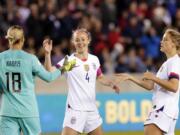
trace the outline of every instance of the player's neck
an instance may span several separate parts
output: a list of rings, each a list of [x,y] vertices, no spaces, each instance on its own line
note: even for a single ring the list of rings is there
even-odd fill
[[[178,52],[174,51],[168,54],[166,54],[167,59],[172,57],[176,55],[177,53]]]
[[[87,52],[83,53],[79,53],[77,52],[76,51],[75,56],[82,60],[83,59],[87,59],[88,57],[88,53]]]
[[[13,50],[22,50],[22,46],[20,45],[10,45],[10,49]]]

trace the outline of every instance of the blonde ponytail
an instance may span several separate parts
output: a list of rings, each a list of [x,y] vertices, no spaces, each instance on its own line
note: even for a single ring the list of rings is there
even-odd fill
[[[23,40],[24,40],[24,32],[21,26],[15,25],[13,26],[12,26],[8,29],[6,37],[6,39],[8,39],[10,45],[13,45],[18,43]]]

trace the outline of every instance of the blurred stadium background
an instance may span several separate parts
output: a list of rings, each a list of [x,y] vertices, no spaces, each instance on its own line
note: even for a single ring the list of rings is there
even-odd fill
[[[180,0],[0,0],[0,53],[8,48],[8,44],[4,37],[9,26],[16,24],[23,26],[25,30],[26,38],[24,49],[30,53],[37,55],[41,62],[44,63],[44,56],[42,46],[42,42],[45,37],[49,37],[53,39],[54,45],[52,57],[52,63],[55,64],[67,54],[72,53],[73,49],[70,42],[71,35],[73,30],[79,27],[85,27],[91,32],[92,40],[89,51],[99,57],[103,72],[111,78],[113,73],[129,72],[140,78],[142,73],[148,69],[149,71],[156,72],[159,67],[164,60],[164,56],[159,52],[160,42],[164,30],[168,27],[173,27],[180,31]],[[146,92],[145,90],[130,83],[126,84],[120,84],[122,91],[120,95],[113,94],[113,91],[104,87],[97,83],[97,104],[104,121],[103,128],[107,135],[113,135],[118,134],[125,135],[127,134],[140,135],[144,133],[138,131],[143,131],[143,122],[151,106],[151,93]],[[65,79],[62,77],[50,84],[45,83],[37,79],[37,84],[36,89],[40,112],[42,130],[43,134],[50,135],[49,133],[57,133],[61,131],[64,114],[67,87]],[[180,124],[179,120],[176,129],[180,131]]]

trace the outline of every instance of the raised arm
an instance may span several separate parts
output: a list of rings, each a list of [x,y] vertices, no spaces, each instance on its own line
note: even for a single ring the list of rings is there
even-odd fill
[[[45,39],[43,42],[43,47],[45,51],[45,61],[44,65],[46,69],[47,70],[51,72],[55,71],[56,69],[56,67],[52,66],[51,59],[52,44],[52,40],[48,39]]]
[[[128,80],[146,89],[147,90],[152,90],[154,86],[154,85],[153,81],[148,80],[144,79],[138,79],[128,74],[124,73],[120,74],[116,74],[116,82],[119,82]]]
[[[50,82],[54,80],[60,76],[61,75],[61,71],[58,69],[54,70],[53,72],[49,72],[46,70],[45,69],[41,64],[37,58],[37,57],[34,56],[32,63],[33,63],[32,71],[34,75],[36,75],[42,79],[43,80],[47,82]]]
[[[76,62],[77,61],[73,60],[68,61],[68,59],[66,56],[64,59],[63,65],[61,67],[57,68],[56,67],[53,69],[54,70],[50,72],[49,70],[49,72],[44,69],[46,68],[44,68],[36,57],[34,57],[33,62],[33,74],[37,75],[38,76],[42,79],[48,82],[50,82],[54,80],[60,75],[65,72],[71,71],[74,67],[76,63]]]
[[[47,71],[52,72],[53,72],[57,69],[55,68],[59,68],[61,71],[61,73],[67,72],[72,70],[76,63],[75,59],[73,60],[68,61],[68,56],[66,55],[64,59],[61,61],[63,61],[61,66],[60,64],[58,67],[52,66],[51,59],[52,44],[52,40],[48,39],[45,39],[43,42],[43,47],[45,51],[45,61],[44,65]]]

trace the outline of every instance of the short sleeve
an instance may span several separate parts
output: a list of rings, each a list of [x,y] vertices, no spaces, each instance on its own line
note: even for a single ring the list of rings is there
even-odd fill
[[[180,73],[180,59],[176,59],[168,63],[168,78],[169,80],[173,78],[178,79],[179,81]]]
[[[100,62],[98,58],[96,56],[96,60],[97,70],[97,77],[101,76],[102,74],[102,72]]]
[[[58,69],[63,65],[64,61],[64,58],[61,60],[55,65],[57,69],[58,67]]]

